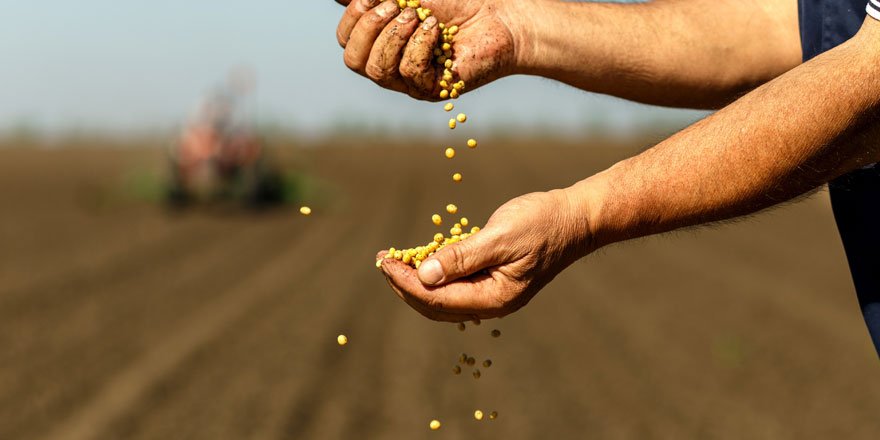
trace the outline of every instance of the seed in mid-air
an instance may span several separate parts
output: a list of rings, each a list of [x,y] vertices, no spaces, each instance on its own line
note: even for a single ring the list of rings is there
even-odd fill
[[[456,213],[458,209],[456,205],[452,204],[448,204],[446,208],[447,212],[451,214],[455,214]]]
[[[454,173],[452,177],[452,179],[456,182],[461,182],[463,178],[463,176],[459,173]]]
[[[476,362],[475,358],[473,357],[468,357],[466,361],[466,364],[469,366],[474,366]]]
[[[439,97],[442,99],[446,99],[450,97],[450,93],[449,91],[444,89],[439,92]]]
[[[453,110],[454,108],[454,104],[450,102],[450,103],[445,104],[444,109],[444,110],[448,112]]]
[[[454,148],[450,147],[448,147],[445,151],[445,156],[449,159],[450,159],[454,158],[456,153]]]
[[[441,423],[437,420],[436,419],[430,421],[429,426],[431,430],[439,430],[441,426]]]
[[[448,97],[454,99],[458,98],[459,95],[459,91],[455,89],[452,90],[452,91],[448,93]]]
[[[307,206],[303,206],[299,210],[302,215],[309,216],[312,212],[311,208]]]
[[[462,353],[459,358],[459,363],[462,364],[466,364],[468,357],[469,356],[465,353]]]
[[[492,363],[493,362],[489,359],[487,359],[483,361],[482,365],[484,368],[488,368],[491,367]]]
[[[467,142],[467,146],[470,148],[475,148],[477,145],[477,141],[474,139],[469,139]]]
[[[463,228],[464,227],[468,226],[469,222],[469,220],[465,217],[463,217],[462,219],[461,217],[460,224]],[[474,322],[478,326],[480,322],[479,319],[475,319]]]
[[[440,215],[436,214],[434,214],[431,219],[434,224],[438,226],[442,224],[442,219]]]
[[[489,414],[489,418],[492,420],[496,419],[498,416],[498,415],[497,411],[493,411]]]
[[[501,336],[501,334],[500,330],[496,329],[493,329],[491,332],[491,336],[495,338],[497,338]]]
[[[337,338],[337,343],[341,346],[343,346],[347,344],[348,340],[347,336],[343,334],[339,334]]]
[[[473,377],[476,379],[478,379],[481,377],[481,373],[479,369],[475,369],[473,373]]]
[[[450,119],[449,122],[449,128],[451,129],[455,129],[456,127],[456,119]]]
[[[459,365],[455,365],[452,370],[455,375],[460,375],[461,371],[462,371],[460,366]]]
[[[462,113],[459,113],[456,118],[456,120],[460,123],[464,123],[467,121],[467,117],[466,114]]]
[[[481,410],[478,410],[474,411],[474,418],[479,421],[482,420],[484,415],[482,411]]]
[[[465,331],[466,327],[465,323],[463,322],[459,322],[457,325],[458,330],[461,331]]]

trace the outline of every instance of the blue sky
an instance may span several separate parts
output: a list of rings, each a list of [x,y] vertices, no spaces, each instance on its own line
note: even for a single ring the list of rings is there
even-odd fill
[[[437,108],[382,89],[350,72],[341,62],[341,51],[335,40],[335,27],[342,9],[332,0],[283,1],[181,0],[126,1],[112,0],[22,1],[0,0],[3,16],[0,41],[0,128],[26,123],[43,129],[92,128],[111,130],[135,130],[170,127],[187,116],[203,94],[221,81],[232,66],[247,65],[255,71],[259,82],[254,104],[259,119],[319,133],[340,125],[402,129],[426,125],[443,127],[433,121]],[[696,118],[700,113],[647,107],[582,92],[548,80],[518,77],[505,79],[467,95],[459,101],[483,128],[495,126],[543,127],[578,132],[602,127],[625,132],[643,124],[678,123]]]

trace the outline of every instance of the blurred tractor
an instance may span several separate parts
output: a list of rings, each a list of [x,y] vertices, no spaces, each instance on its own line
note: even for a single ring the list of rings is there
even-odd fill
[[[263,141],[252,128],[244,113],[243,102],[252,89],[252,81],[249,75],[232,73],[227,84],[210,95],[200,106],[195,115],[183,129],[178,139],[172,143],[169,154],[172,175],[166,199],[172,207],[183,207],[194,203],[205,204],[224,202],[241,202],[248,207],[262,207],[283,202],[285,189],[282,177],[272,164]]]

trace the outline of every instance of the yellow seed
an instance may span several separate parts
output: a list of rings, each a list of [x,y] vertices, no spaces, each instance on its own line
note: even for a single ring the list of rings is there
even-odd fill
[[[347,336],[343,334],[339,334],[341,335],[338,335],[337,340],[338,345],[343,346],[347,344],[348,340]]]
[[[401,260],[403,256],[403,255],[402,251],[398,250],[394,252],[394,259],[399,260]]]
[[[469,366],[474,366],[476,361],[475,362],[475,358],[471,357],[468,357],[466,361],[466,364]]]
[[[447,68],[451,68],[453,64],[452,60],[448,59],[443,63],[446,69]]]
[[[438,25],[439,29],[443,30],[445,32],[447,31],[447,27],[446,27],[445,23],[440,22]]]
[[[433,214],[431,220],[432,218],[432,221],[435,225],[440,226],[442,223],[442,219],[440,215],[436,214]]]
[[[498,416],[498,415],[497,411],[492,411],[489,416],[490,419],[493,420],[497,418]]]
[[[381,268],[382,260],[383,259],[380,259],[376,261],[376,268]]]
[[[421,21],[425,21],[428,17],[426,13],[425,13],[423,9],[419,8],[418,10],[417,8],[417,14],[420,20]]]
[[[459,363],[462,364],[466,364],[468,359],[468,357],[466,353],[462,353],[459,358]]]
[[[444,105],[444,110],[448,112],[453,110],[454,108],[454,104],[452,103],[448,103]]]
[[[484,368],[488,368],[491,367],[492,363],[493,362],[489,359],[486,359],[482,364]]]
[[[453,372],[455,375],[459,375],[461,372],[462,371],[460,366],[459,365],[455,365],[453,368]]]
[[[461,123],[465,123],[467,121],[467,117],[466,114],[462,113],[459,113],[456,118],[457,121]]]
[[[465,323],[463,322],[459,322],[457,325],[458,330],[461,331],[465,331],[466,327]]]
[[[453,35],[457,33],[458,29],[459,29],[457,25],[453,25],[449,27],[448,33]]]
[[[456,127],[456,120],[454,119],[450,119],[449,122],[449,128],[451,129],[455,129]]]
[[[460,91],[463,87],[463,85],[461,82],[457,82],[453,84],[453,89],[458,90]]]
[[[444,238],[443,234],[441,233],[436,233],[434,237],[434,242],[437,243],[442,242]]]
[[[441,426],[441,423],[437,420],[436,419],[430,421],[429,426],[431,430],[439,430]]]
[[[302,215],[309,216],[312,212],[311,208],[307,206],[302,206],[299,211]]]
[[[421,264],[421,260],[415,260],[413,264],[415,268],[415,269],[419,269],[419,268]]]
[[[407,1],[405,0],[398,0],[398,6],[402,9],[406,8],[407,4]]]
[[[453,236],[457,236],[461,235],[462,231],[461,228],[455,227],[454,227],[450,229],[450,234]]]
[[[455,99],[459,96],[459,91],[454,89],[452,91],[448,93],[448,97]],[[445,99],[444,97],[443,99]]]
[[[458,210],[457,206],[453,204],[448,204],[446,208],[447,212],[451,214],[455,214]]]
[[[461,229],[462,225],[459,223],[455,223],[453,227],[456,228]]]
[[[452,177],[452,179],[456,182],[461,182],[463,177],[462,176],[460,173],[454,173]]]
[[[446,99],[451,96],[450,92],[449,91],[444,89],[439,92],[439,97],[442,99]],[[455,92],[454,89],[453,92]]]
[[[477,226],[475,226],[471,228],[471,234],[475,234],[479,232],[481,229]]]
[[[440,87],[444,89],[448,89],[449,88],[448,84],[445,80],[441,80],[439,83]],[[447,111],[449,111],[448,109]]]
[[[412,261],[412,255],[408,252],[403,255],[402,260],[403,263],[408,264]]]
[[[465,217],[463,217],[462,219],[461,217],[460,224],[463,226],[468,226],[469,222],[467,218]],[[474,322],[478,325],[479,325],[479,321]]]
[[[454,149],[455,148],[449,147],[445,150],[445,156],[450,159],[454,158],[456,153]],[[450,120],[451,127],[452,126],[454,126],[451,124],[454,124],[454,120]]]
[[[500,337],[501,333],[500,330],[494,329],[491,332],[491,336],[495,338],[496,338]]]
[[[473,373],[473,377],[476,379],[478,379],[481,377],[481,373],[479,369],[475,369]]]
[[[441,47],[444,52],[450,50],[451,50],[451,44],[449,43],[443,43],[443,44]]]
[[[474,418],[479,421],[483,419],[483,412],[480,410],[476,410],[474,413]]]
[[[476,148],[477,144],[477,141],[474,139],[469,139],[467,142],[467,146],[470,148]]]

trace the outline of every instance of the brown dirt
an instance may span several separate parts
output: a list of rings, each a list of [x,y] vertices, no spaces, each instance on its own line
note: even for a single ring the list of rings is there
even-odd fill
[[[634,152],[630,148],[485,140],[476,151],[463,150],[454,162],[466,178],[461,186],[451,185],[452,162],[442,159],[442,148],[321,146],[283,151],[284,163],[306,171],[323,186],[311,217],[299,216],[293,207],[259,215],[168,214],[153,204],[113,191],[128,170],[161,166],[161,152],[147,149],[2,149],[0,158],[0,438],[199,439],[503,438],[728,439],[875,438],[880,429],[880,367],[861,320],[825,193],[737,224],[650,238],[607,248],[571,267],[518,314],[459,333],[454,326],[426,321],[394,297],[373,265],[376,249],[422,243],[434,234],[428,217],[452,200],[475,222],[483,223],[495,206],[519,194],[566,185]],[[450,371],[462,351],[495,361],[479,381]],[[476,409],[500,411],[499,420],[475,422],[470,414]],[[438,433],[426,429],[432,417],[444,422]],[[334,342],[340,332],[351,338],[343,349]],[[487,336],[494,327],[504,331],[500,340]]]

